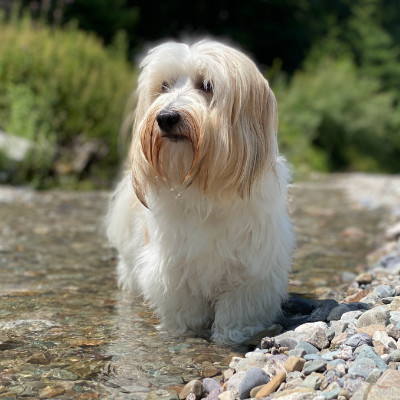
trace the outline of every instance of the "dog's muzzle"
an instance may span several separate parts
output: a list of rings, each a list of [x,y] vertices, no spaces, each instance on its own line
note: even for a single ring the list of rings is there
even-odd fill
[[[167,138],[173,141],[177,141],[181,140],[186,139],[186,136],[179,132],[179,124],[181,121],[181,117],[180,113],[174,110],[163,109],[157,116],[156,120],[160,129],[160,136]]]

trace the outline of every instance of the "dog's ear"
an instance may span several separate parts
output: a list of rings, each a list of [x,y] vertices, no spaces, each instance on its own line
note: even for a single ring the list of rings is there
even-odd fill
[[[242,172],[240,178],[241,191],[245,194],[250,194],[252,186],[256,183],[258,179],[267,169],[273,171],[278,152],[277,143],[278,117],[277,106],[275,97],[267,81],[258,71],[252,72],[250,79],[246,79],[241,89],[241,96],[233,106],[231,126],[233,127],[233,131],[232,140],[237,141],[235,149],[244,149],[237,154],[237,162],[242,164]]]

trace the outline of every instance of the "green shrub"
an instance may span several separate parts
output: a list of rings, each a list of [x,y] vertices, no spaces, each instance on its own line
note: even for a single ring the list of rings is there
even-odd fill
[[[80,144],[93,140],[99,140],[101,151],[93,155],[96,159],[95,168],[91,170],[91,178],[95,173],[98,184],[106,183],[114,172],[110,167],[116,165],[117,155],[117,140],[126,102],[135,82],[134,71],[125,58],[124,36],[119,34],[115,46],[106,49],[95,36],[80,31],[72,27],[64,30],[51,28],[25,19],[0,23],[0,129],[8,133],[18,135],[31,140],[35,143],[36,156],[28,157],[18,175],[10,173],[7,179],[21,182],[35,175],[35,170],[39,168],[46,179],[39,179],[38,186],[57,183],[61,175],[55,167],[60,160],[64,163],[72,163],[74,155],[69,151]]]
[[[400,151],[399,114],[392,93],[383,91],[379,80],[362,74],[349,57],[334,59],[326,56],[318,61],[306,64],[304,70],[296,72],[290,82],[279,82],[275,89],[278,101],[280,114],[280,131],[279,138],[282,152],[286,154],[298,172],[308,172],[315,169],[325,171],[361,170],[379,172],[391,172],[398,171],[400,166]]]

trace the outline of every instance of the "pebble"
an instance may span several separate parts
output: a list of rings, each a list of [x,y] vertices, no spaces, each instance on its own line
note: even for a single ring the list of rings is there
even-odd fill
[[[316,354],[319,352],[318,348],[309,343],[304,341],[301,341],[297,344],[296,349],[299,349],[304,350],[305,354]]]
[[[287,372],[300,371],[302,371],[303,368],[305,363],[305,360],[301,358],[293,356],[292,356],[288,358],[285,363],[284,366]]]
[[[360,346],[364,344],[371,345],[372,345],[372,340],[371,336],[365,333],[358,333],[351,336],[347,339],[344,341],[344,345],[351,346],[349,347],[355,348]]]
[[[250,397],[250,391],[255,387],[263,384],[267,384],[270,380],[269,376],[266,373],[263,369],[259,368],[250,368],[246,373],[244,377],[241,381],[239,386],[238,393],[240,399],[245,399]]]
[[[313,374],[308,376],[304,379],[304,380],[301,386],[310,388],[314,390],[318,390],[320,387],[324,378],[323,375],[319,374]]]
[[[286,374],[287,373],[283,372],[275,376],[265,385],[258,391],[257,392],[255,396],[257,398],[262,398],[267,396],[275,391],[281,384],[286,378]]]
[[[337,302],[336,298],[317,301],[304,300],[304,308],[298,295],[284,306],[292,311],[278,321],[283,330],[275,336],[271,331],[261,342],[261,350],[250,352],[243,357],[233,357],[229,372],[224,372],[224,387],[220,386],[217,379],[204,381],[205,393],[208,384],[212,384],[215,392],[208,400],[226,400],[254,398],[289,400],[364,400],[368,396],[368,400],[387,400],[400,398],[400,276],[387,274],[394,258],[400,264],[400,245],[396,247],[387,247],[392,251],[397,248],[397,253],[381,262],[375,260],[376,268],[356,276],[356,282],[346,284],[347,292],[343,294],[344,303]],[[269,381],[262,384],[252,376],[262,371]]]
[[[320,360],[315,360],[311,361],[307,361],[304,365],[302,372],[304,375],[308,375],[312,373],[313,372],[320,372],[325,371],[326,367],[326,363],[324,361]]]
[[[218,396],[218,400],[235,400],[236,398],[234,391],[228,390],[224,392],[223,392]]]
[[[205,378],[202,383],[204,392],[209,393],[216,389],[220,389],[221,387],[221,386],[215,379],[209,378]]]
[[[382,299],[383,298],[391,297],[394,296],[396,291],[395,290],[393,287],[386,285],[379,285],[375,290],[376,295]]]
[[[362,327],[374,324],[381,324],[385,326],[389,324],[390,313],[386,306],[379,306],[369,310],[365,311],[359,318],[357,321],[357,328]]]
[[[309,321],[311,322],[322,321],[326,321],[328,317],[332,310],[338,306],[338,302],[332,299],[328,299],[322,302],[321,302],[319,306],[311,313]]]
[[[326,319],[328,321],[336,321],[341,319],[342,315],[348,312],[352,312],[351,311],[348,306],[344,304],[341,304],[334,308],[333,308],[329,314]]]
[[[244,377],[245,377],[246,373],[245,371],[240,371],[236,373],[227,381],[227,389],[233,391],[234,393],[238,393],[240,384]]]
[[[388,368],[386,364],[377,354],[373,348],[367,345],[363,345],[358,349],[360,350],[357,355],[355,362],[359,359],[365,358],[369,358],[373,360],[378,368],[379,368],[384,371]]]
[[[197,380],[192,380],[184,386],[179,394],[179,399],[184,400],[182,399],[186,399],[188,395],[192,393],[193,394],[195,395],[196,400],[200,399],[203,392],[203,385],[201,381]]]
[[[361,378],[367,379],[371,372],[373,370],[377,367],[373,359],[369,358],[360,358],[355,360],[349,368],[348,373],[352,378],[363,377]]]
[[[353,310],[355,311],[350,311],[346,312],[341,315],[340,321],[350,323],[356,323],[357,319],[363,314],[363,311],[359,310]]]

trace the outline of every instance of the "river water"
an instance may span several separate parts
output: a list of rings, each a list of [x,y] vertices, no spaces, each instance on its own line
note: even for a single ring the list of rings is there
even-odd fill
[[[156,329],[157,321],[140,299],[133,299],[117,289],[115,272],[116,256],[104,237],[101,225],[109,194],[104,192],[68,193],[57,191],[39,192],[0,186],[0,397],[32,399],[42,398],[75,399],[101,398],[122,399],[145,399],[159,389],[167,390],[195,378],[218,376],[233,356],[246,352],[246,347],[233,348],[218,346],[201,337],[173,337]],[[340,284],[343,273],[360,271],[366,255],[379,244],[386,225],[400,212],[400,180],[396,178],[358,175],[321,176],[292,186],[290,208],[296,227],[298,242],[290,285],[291,292],[317,296]]]

